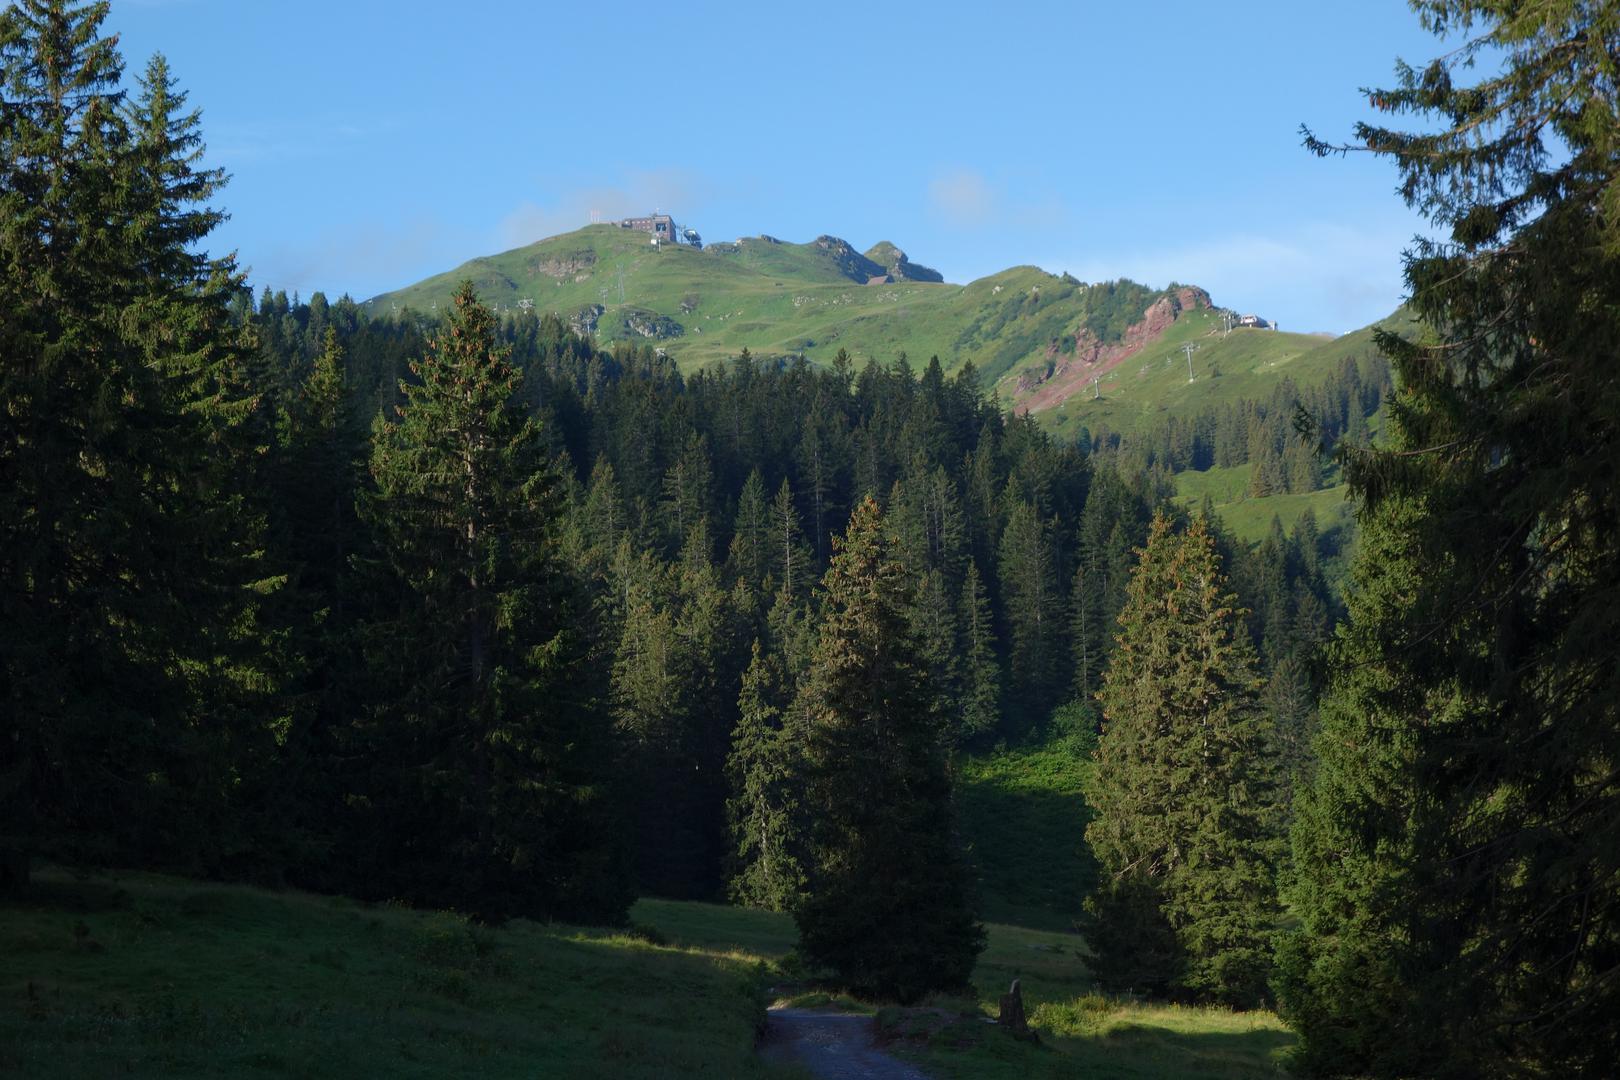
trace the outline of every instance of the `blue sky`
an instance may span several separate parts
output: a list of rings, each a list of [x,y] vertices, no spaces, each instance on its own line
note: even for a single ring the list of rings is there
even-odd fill
[[[1063,3],[569,3],[469,0],[456,4],[390,0],[114,0],[108,28],[119,33],[132,72],[161,49],[202,115],[211,158],[234,176],[221,201],[233,216],[209,246],[237,252],[257,285],[363,298],[484,255],[582,225],[594,209],[607,218],[660,208],[714,240],[765,233],[800,242],[830,232],[863,248],[886,238],[958,282],[1027,262],[1092,280],[1128,276],[1159,286],[1172,279],[1204,285],[1219,303],[1277,318],[1285,329],[1343,332],[1385,315],[1401,300],[1400,249],[1425,225],[1400,203],[1391,166],[1363,155],[1319,161],[1300,149],[1299,124],[1339,137],[1367,113],[1357,87],[1390,83],[1396,57],[1422,62],[1438,50],[1403,2]]]

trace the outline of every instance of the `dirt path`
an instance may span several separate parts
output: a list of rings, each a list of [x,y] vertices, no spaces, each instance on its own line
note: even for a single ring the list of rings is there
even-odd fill
[[[925,1074],[873,1046],[873,1022],[870,1016],[811,1009],[771,1008],[766,1030],[759,1052],[766,1060],[798,1062],[822,1080],[928,1080]]]

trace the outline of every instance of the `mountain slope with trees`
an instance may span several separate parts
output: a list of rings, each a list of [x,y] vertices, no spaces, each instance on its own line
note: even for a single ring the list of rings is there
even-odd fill
[[[1331,374],[1347,349],[1319,336],[1266,330],[1223,330],[1223,322],[1203,290],[1175,285],[1159,290],[1128,281],[1089,283],[1029,266],[1017,267],[962,285],[944,283],[887,241],[862,254],[830,235],[801,245],[762,235],[698,249],[673,243],[654,248],[645,233],[603,223],[475,260],[450,271],[363,302],[370,315],[444,311],[458,282],[471,279],[483,299],[499,310],[551,313],[600,342],[647,341],[666,351],[686,372],[747,349],[763,358],[798,355],[827,364],[842,350],[861,362],[907,354],[918,366],[937,355],[949,374],[970,363],[1008,404],[1042,413],[1052,424],[1101,424],[1116,430],[1134,428],[1167,411],[1179,414],[1246,397],[1264,397],[1283,374],[1304,385]],[[1194,367],[1214,379],[1144,378],[1141,371],[1171,356],[1185,369],[1179,348],[1188,341],[1200,347]],[[1102,401],[1093,402],[1092,373],[1100,375]],[[1362,333],[1347,344],[1360,355],[1368,335]],[[868,285],[869,275],[888,275],[893,281]]]

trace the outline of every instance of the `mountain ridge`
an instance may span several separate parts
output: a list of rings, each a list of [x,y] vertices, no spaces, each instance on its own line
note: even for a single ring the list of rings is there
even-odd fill
[[[1203,395],[1197,379],[1201,350],[1225,362],[1210,375],[1263,374],[1286,366],[1297,380],[1308,381],[1321,365],[1300,359],[1330,344],[1318,336],[1267,330],[1229,330],[1207,290],[1181,282],[1159,289],[1125,279],[1088,283],[1030,265],[1014,266],[965,284],[947,283],[939,272],[914,262],[894,242],[883,240],[864,251],[829,233],[799,244],[765,234],[706,245],[654,244],[648,234],[615,225],[593,225],[475,260],[365,302],[371,312],[437,309],[461,280],[471,278],[484,300],[499,309],[554,313],[570,328],[599,340],[653,343],[689,371],[747,350],[760,357],[801,355],[824,364],[844,349],[859,363],[908,356],[918,363],[936,355],[949,373],[970,364],[1010,407],[1060,426],[1079,414],[1110,412],[1116,424],[1147,384],[1130,362],[1160,347],[1193,348],[1192,397]]]

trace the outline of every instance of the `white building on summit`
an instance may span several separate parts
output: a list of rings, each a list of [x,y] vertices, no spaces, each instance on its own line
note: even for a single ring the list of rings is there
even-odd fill
[[[649,216],[632,217],[621,219],[618,224],[622,228],[648,233],[656,243],[676,243],[684,241],[694,247],[701,248],[702,244],[698,233],[691,229],[680,230],[672,217],[667,214],[654,214]]]

